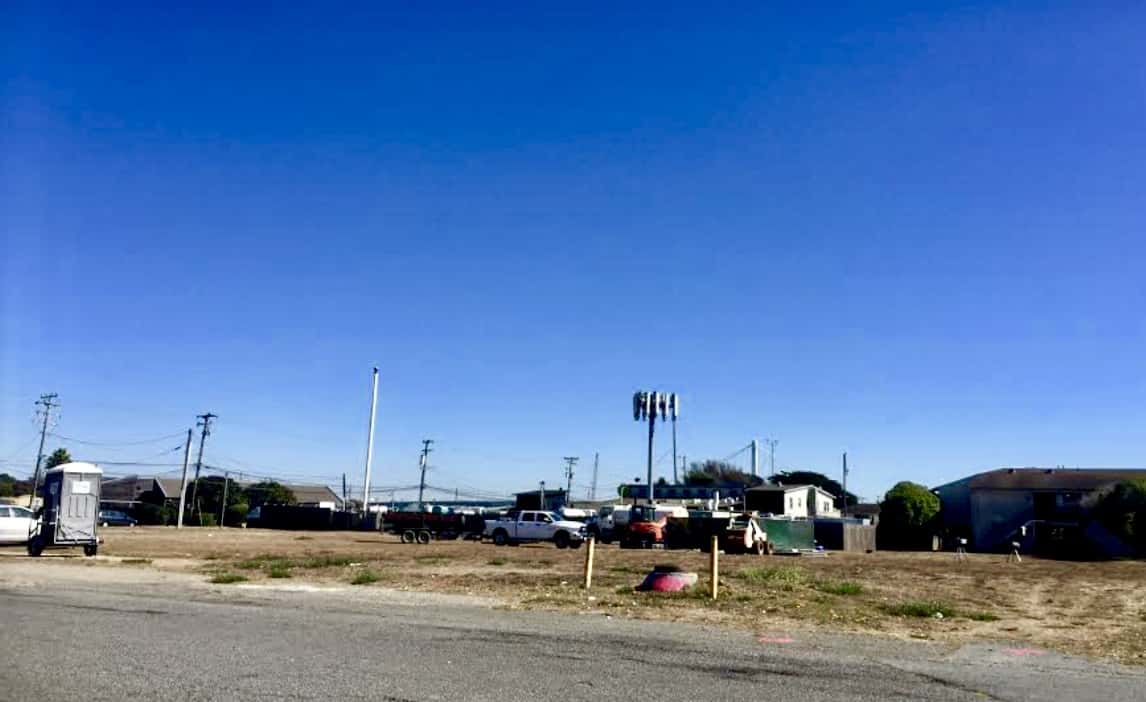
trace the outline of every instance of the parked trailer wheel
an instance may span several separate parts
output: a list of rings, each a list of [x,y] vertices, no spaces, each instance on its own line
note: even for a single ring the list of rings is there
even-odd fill
[[[97,555],[98,545],[94,544],[88,544],[83,547],[83,552],[86,557],[93,557]]]
[[[422,545],[429,544],[432,539],[432,535],[430,531],[426,530],[422,530],[417,533],[417,542]]]
[[[44,549],[44,545],[42,541],[37,538],[29,541],[27,548],[30,557],[40,557]]]
[[[401,542],[409,544],[414,543],[416,539],[415,533],[412,529],[408,529],[403,531],[401,535]]]

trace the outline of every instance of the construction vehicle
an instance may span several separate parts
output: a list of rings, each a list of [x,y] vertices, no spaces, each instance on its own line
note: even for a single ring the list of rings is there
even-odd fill
[[[670,518],[686,518],[688,513],[683,507],[663,505],[635,505],[627,511],[626,519],[618,519],[619,513],[614,513],[614,535],[617,539],[621,548],[652,548],[664,545],[664,531]]]

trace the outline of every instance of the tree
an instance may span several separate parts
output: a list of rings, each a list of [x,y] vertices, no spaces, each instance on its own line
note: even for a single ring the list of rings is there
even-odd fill
[[[818,487],[836,496],[835,504],[838,509],[843,507],[841,499],[843,489],[840,483],[821,473],[810,471],[783,471],[770,477],[769,482],[776,485],[809,485]],[[848,491],[846,498],[848,507],[859,503],[858,497],[854,494]]]
[[[669,484],[666,478],[662,476],[657,479],[655,483],[656,486],[666,486]]]
[[[723,461],[709,459],[702,462],[691,463],[690,469],[684,476],[685,485],[702,486],[728,484],[736,484],[750,486],[762,484],[762,479],[745,472],[733,465]]]
[[[0,497],[12,497],[29,494],[32,489],[32,481],[29,479],[19,479],[7,473],[0,473]]]
[[[292,505],[297,503],[297,499],[294,493],[287,487],[275,481],[262,481],[248,487],[242,491],[242,500],[252,508],[258,507],[264,504],[279,504]]]
[[[204,525],[217,523],[222,505],[223,494],[226,480],[227,507],[245,501],[243,491],[231,479],[217,476],[199,478],[197,500],[199,504],[191,506],[192,514],[201,513],[203,517],[201,521]],[[187,490],[191,490],[190,484]],[[207,519],[208,515],[212,519]]]
[[[905,481],[896,484],[885,496],[880,505],[880,519],[877,529],[879,548],[921,548],[927,545],[937,526],[937,519],[940,508],[940,499],[925,486]]]
[[[1100,523],[1140,553],[1146,554],[1146,480],[1130,480],[1120,482],[1099,494],[1092,513]]]
[[[68,463],[73,461],[70,454],[65,448],[58,448],[51,454],[47,458],[44,464],[44,470],[48,470],[57,466]]]

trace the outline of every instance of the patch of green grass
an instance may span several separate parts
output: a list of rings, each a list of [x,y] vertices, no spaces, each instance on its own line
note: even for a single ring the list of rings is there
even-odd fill
[[[299,535],[301,536],[296,536],[294,540],[302,541],[306,541],[313,540],[313,537],[308,536],[304,535]]]
[[[808,573],[801,568],[789,566],[775,566],[771,567],[751,567],[742,569],[734,575],[748,582],[779,588],[783,590],[790,591],[809,582]]]
[[[152,563],[152,560],[148,558],[126,558],[121,561],[122,564],[133,565],[139,565],[148,564]]]
[[[295,565],[303,568],[314,569],[329,567],[344,567],[355,561],[352,558],[344,556],[337,556],[325,554],[310,557],[295,562]]]
[[[863,591],[863,586],[858,583],[850,581],[825,580],[816,582],[814,587],[821,592],[834,595],[847,596],[860,595]]]
[[[449,561],[453,559],[453,556],[447,554],[435,553],[429,554],[421,554],[414,556],[414,561],[422,563],[440,563]]]
[[[962,613],[961,616],[964,616],[969,619],[976,621],[989,622],[997,621],[1001,618],[993,613],[985,611],[978,612],[972,612]]]
[[[270,567],[268,571],[269,577],[278,579],[285,578],[291,578],[292,576],[288,565],[277,564]]]
[[[373,583],[379,581],[381,578],[379,574],[371,570],[367,569],[358,572],[350,581],[350,584],[355,585],[364,585]]]
[[[229,584],[247,581],[249,579],[245,576],[240,574],[230,573],[218,573],[211,578],[210,582],[216,584]]]
[[[949,604],[939,601],[913,601],[897,604],[887,605],[883,608],[887,613],[897,616],[927,618],[941,614],[945,619],[956,615],[956,609]]]
[[[492,566],[499,566],[506,565],[509,561],[505,558],[500,557],[496,557],[490,559],[487,563]]]

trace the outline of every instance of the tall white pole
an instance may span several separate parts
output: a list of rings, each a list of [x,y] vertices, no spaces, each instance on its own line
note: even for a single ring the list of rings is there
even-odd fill
[[[185,500],[187,484],[187,474],[193,434],[193,430],[189,428],[187,434],[184,451],[182,477],[180,485],[179,504],[179,508],[177,520],[177,529],[183,528],[183,521],[185,509]]]
[[[371,467],[372,463],[375,428],[375,422],[378,388],[378,381],[379,375],[377,367],[374,367],[372,378],[372,392],[369,423],[367,452],[366,453],[363,501],[363,514],[368,513],[368,507],[370,484]]]

